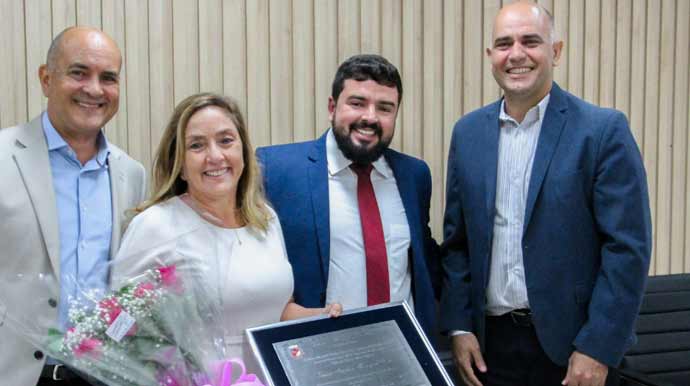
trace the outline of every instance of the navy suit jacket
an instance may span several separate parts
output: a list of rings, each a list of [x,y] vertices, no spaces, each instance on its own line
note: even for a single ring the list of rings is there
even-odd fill
[[[526,286],[536,332],[543,349],[554,362],[565,366],[571,353],[578,350],[610,366],[617,366],[623,354],[635,341],[633,329],[644,288],[651,250],[651,222],[646,177],[639,151],[623,114],[615,110],[594,106],[562,90],[554,82],[536,150],[528,192],[522,241]],[[462,117],[454,127],[449,155],[447,187],[447,203],[444,221],[444,292],[441,303],[441,330],[472,330],[483,343],[486,294],[491,258],[496,192],[500,100]]]
[[[306,307],[323,307],[325,302],[329,265],[330,237],[328,176],[326,150],[326,134],[316,140],[291,144],[271,146],[257,149],[257,156],[262,164],[266,195],[278,215],[283,231],[288,257],[292,265],[295,282],[294,296],[296,303]],[[431,178],[428,166],[420,160],[389,149],[383,155],[393,171],[409,224],[411,238],[410,253],[415,314],[422,327],[430,338],[436,326],[434,284],[441,280],[431,280],[440,273],[440,262],[438,258],[438,246],[432,237],[428,226],[431,191]],[[362,232],[359,228],[352,232]]]

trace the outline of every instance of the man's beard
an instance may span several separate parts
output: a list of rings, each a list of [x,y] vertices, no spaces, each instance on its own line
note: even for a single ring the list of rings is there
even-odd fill
[[[365,165],[370,164],[379,159],[390,144],[392,137],[385,140],[382,136],[382,130],[378,122],[373,124],[357,122],[351,124],[346,130],[342,128],[336,128],[334,120],[332,124],[334,136],[338,146],[346,158],[357,164]],[[350,134],[353,130],[367,128],[374,130],[375,135],[378,137],[378,141],[370,148],[365,145],[358,145],[354,143],[350,137]]]

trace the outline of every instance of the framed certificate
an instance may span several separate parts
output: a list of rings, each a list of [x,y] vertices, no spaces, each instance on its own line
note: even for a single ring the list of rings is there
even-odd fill
[[[322,316],[273,324],[249,329],[247,333],[252,348],[265,376],[266,386],[425,386],[454,385],[407,304],[403,303],[392,303],[348,311],[337,318]]]

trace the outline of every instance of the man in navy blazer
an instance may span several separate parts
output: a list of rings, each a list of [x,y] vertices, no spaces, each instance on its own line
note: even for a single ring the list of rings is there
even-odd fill
[[[380,211],[387,255],[390,289],[390,301],[405,300],[412,304],[417,318],[428,335],[435,329],[435,314],[434,277],[439,272],[438,247],[428,228],[431,191],[431,178],[429,168],[423,161],[388,148],[394,132],[398,108],[402,95],[402,84],[397,69],[384,58],[377,55],[357,55],[346,60],[337,71],[328,105],[332,127],[317,140],[259,148],[256,153],[263,166],[266,193],[280,219],[288,256],[293,268],[295,282],[294,297],[297,303],[306,307],[322,307],[326,304],[341,303],[345,309],[368,305],[364,248],[357,193],[358,176],[349,168],[353,165],[373,165],[371,179]]]
[[[448,161],[447,202],[444,223],[443,262],[445,277],[441,306],[441,329],[453,335],[453,352],[462,377],[468,385],[602,385],[615,379],[607,375],[634,341],[633,326],[639,309],[650,258],[651,224],[646,178],[641,156],[623,114],[615,110],[596,107],[562,90],[553,80],[553,67],[557,64],[563,43],[554,39],[553,19],[546,10],[535,4],[520,2],[503,7],[495,21],[492,47],[487,50],[494,76],[504,93],[503,99],[463,116],[454,127]]]

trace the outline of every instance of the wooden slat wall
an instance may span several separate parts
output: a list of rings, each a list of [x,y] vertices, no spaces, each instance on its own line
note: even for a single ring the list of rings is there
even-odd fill
[[[176,102],[197,91],[223,92],[237,99],[245,114],[255,146],[311,139],[320,135],[329,125],[326,106],[331,82],[338,64],[353,53],[381,53],[401,69],[405,91],[393,147],[426,160],[432,170],[434,196],[431,208],[434,235],[440,239],[445,185],[445,166],[451,129],[457,117],[500,97],[484,52],[491,39],[493,16],[507,0],[54,0],[0,0],[0,48],[7,56],[0,64],[0,128],[34,118],[46,106],[36,74],[53,36],[67,26],[75,24],[101,27],[120,44],[124,58],[120,111],[106,128],[109,138],[149,167],[164,125]],[[617,108],[627,114],[647,168],[654,227],[652,274],[690,272],[690,206],[688,202],[690,175],[690,101],[690,0],[539,0],[555,14],[557,35],[567,42],[555,77],[562,87],[594,103]]]

